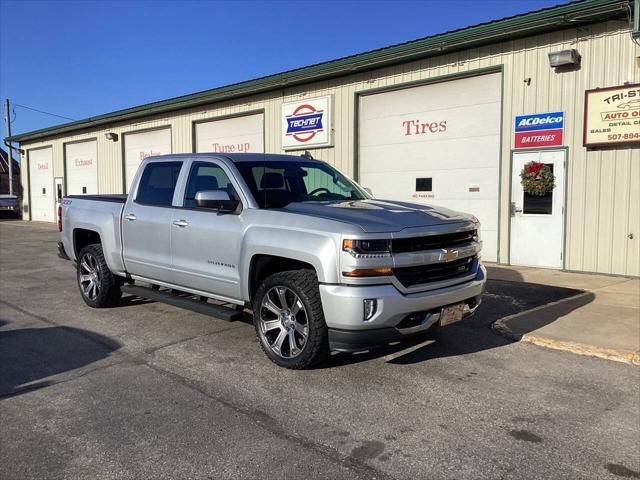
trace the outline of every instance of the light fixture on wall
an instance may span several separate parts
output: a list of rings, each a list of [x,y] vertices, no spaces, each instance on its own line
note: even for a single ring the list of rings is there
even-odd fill
[[[114,142],[118,141],[118,134],[111,132],[107,132],[109,133],[105,133],[105,137],[107,140],[114,141]]]
[[[560,67],[575,66],[579,66],[581,57],[579,53],[574,49],[573,49],[551,52],[548,54],[550,66],[554,68]]]

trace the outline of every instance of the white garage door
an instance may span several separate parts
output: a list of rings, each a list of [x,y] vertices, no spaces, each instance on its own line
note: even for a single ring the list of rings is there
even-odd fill
[[[215,152],[234,153],[241,152],[264,153],[264,124],[263,113],[197,123],[195,125],[195,138],[196,152]]]
[[[126,192],[128,192],[133,179],[140,164],[146,157],[172,153],[171,140],[171,128],[163,128],[144,132],[124,134]]]
[[[66,190],[68,195],[91,194],[98,194],[97,167],[97,140],[88,141],[68,144],[65,145],[66,185]]]
[[[47,221],[52,222],[56,220],[54,211],[53,160],[52,147],[28,151],[29,171],[30,206],[31,212],[31,220],[38,221]]]
[[[497,260],[501,99],[501,73],[496,73],[364,96],[360,97],[359,140],[359,180],[363,186],[371,188],[376,198],[409,201],[443,206],[476,215],[482,223],[483,258],[490,261]]]

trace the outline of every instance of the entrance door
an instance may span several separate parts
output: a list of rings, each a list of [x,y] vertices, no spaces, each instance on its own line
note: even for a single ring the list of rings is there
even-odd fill
[[[56,209],[56,213],[59,205],[60,205],[65,194],[64,191],[64,181],[62,177],[57,177],[55,178],[54,179],[55,193],[56,203],[55,205]]]
[[[540,151],[514,152],[512,158],[510,263],[514,265],[531,266],[555,268],[563,268],[564,213],[566,150],[544,150]],[[523,191],[520,174],[526,164],[533,161],[543,163],[551,168],[555,177],[555,187],[551,192],[543,196],[531,195]]]

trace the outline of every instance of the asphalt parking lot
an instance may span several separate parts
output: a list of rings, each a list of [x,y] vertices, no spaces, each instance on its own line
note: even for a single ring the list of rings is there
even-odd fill
[[[229,323],[157,303],[127,297],[120,308],[89,310],[78,295],[72,264],[55,257],[57,233],[50,225],[0,221],[0,477],[4,479],[49,478],[396,478],[400,479],[589,478],[640,478],[640,368],[509,341],[492,333],[488,326],[497,318],[576,293],[568,290],[509,282],[490,282],[484,304],[474,317],[416,342],[366,354],[333,356],[328,364],[311,371],[290,371],[276,367],[259,350],[252,326],[245,322]]]

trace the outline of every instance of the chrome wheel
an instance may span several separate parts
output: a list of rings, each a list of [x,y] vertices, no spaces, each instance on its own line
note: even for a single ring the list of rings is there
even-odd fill
[[[309,325],[307,312],[301,299],[289,288],[282,286],[276,286],[267,291],[262,300],[259,315],[259,331],[261,339],[275,354],[282,358],[288,359],[297,357],[305,347],[309,333]]]
[[[101,286],[100,271],[98,261],[92,253],[85,253],[80,260],[80,267],[79,282],[83,295],[90,300],[95,300],[98,296],[100,292]]]

